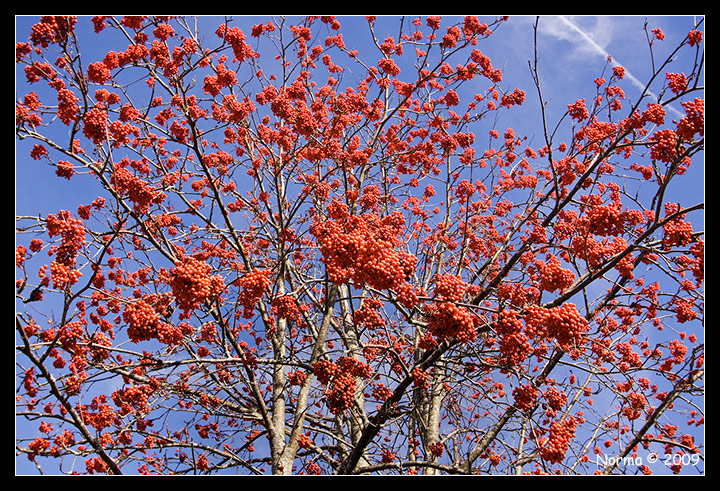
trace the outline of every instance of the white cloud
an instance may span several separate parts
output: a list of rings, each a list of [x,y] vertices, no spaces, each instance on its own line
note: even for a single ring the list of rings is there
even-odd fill
[[[645,46],[631,44],[625,35],[629,32],[628,19],[632,22],[633,29],[637,30],[638,17],[608,16],[580,17],[565,16],[554,16],[541,19],[539,26],[541,33],[557,40],[571,42],[571,49],[565,53],[566,57],[574,63],[593,55],[597,58],[610,59],[613,67],[619,65],[625,67],[625,77],[640,91],[644,90],[645,84],[639,80],[623,62],[623,56],[635,55],[634,51]],[[618,41],[626,43],[624,52],[614,52],[608,47],[614,42],[617,47]],[[672,112],[683,115],[674,108],[669,107]],[[655,97],[650,91],[648,95]]]

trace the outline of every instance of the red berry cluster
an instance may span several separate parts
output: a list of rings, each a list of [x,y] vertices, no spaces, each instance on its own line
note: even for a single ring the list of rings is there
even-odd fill
[[[415,288],[410,282],[405,282],[395,286],[395,291],[397,298],[398,302],[402,305],[407,308],[411,308],[418,304],[419,299],[418,294]]]
[[[426,371],[416,367],[412,371],[413,382],[415,386],[423,390],[428,390],[430,387],[430,374]]]
[[[532,354],[533,349],[530,343],[530,338],[524,331],[522,321],[516,311],[508,310],[503,310],[498,315],[497,321],[495,324],[495,331],[499,339],[498,340],[499,351],[502,357],[501,361],[510,366],[516,366]]]
[[[310,449],[313,443],[311,439],[310,439],[308,435],[303,433],[297,439],[298,447],[302,449],[306,450]]]
[[[575,274],[569,269],[562,268],[560,261],[556,258],[552,258],[547,264],[542,265],[540,277],[540,289],[550,292],[557,290],[562,292],[567,288],[572,285],[575,279]]]
[[[378,401],[384,401],[391,396],[393,392],[387,387],[382,383],[377,383],[373,388],[372,392],[372,396]]]
[[[380,299],[374,298],[366,298],[360,307],[353,312],[353,319],[354,323],[360,326],[364,326],[372,330],[385,325],[385,320],[379,309],[383,308],[383,303]]]
[[[663,129],[657,131],[650,137],[650,141],[654,143],[651,148],[651,158],[662,162],[669,163],[674,161],[678,154],[678,136],[672,129]]]
[[[684,73],[672,73],[668,72],[666,75],[666,79],[668,82],[668,86],[673,93],[677,94],[681,92],[686,89],[688,85],[688,81]]]
[[[67,285],[73,285],[83,274],[78,270],[54,260],[50,265],[52,279],[54,288],[62,289]]]
[[[96,145],[100,144],[106,140],[107,136],[107,113],[102,107],[93,107],[84,115],[83,120],[84,125],[83,130],[84,135]]]
[[[583,344],[584,333],[588,330],[589,325],[586,319],[579,314],[574,304],[566,303],[559,307],[547,308],[536,305],[529,306],[524,318],[529,330],[537,336],[546,336],[555,339],[561,348],[566,351]]]
[[[692,101],[683,102],[682,104],[686,112],[686,116],[679,121],[677,127],[677,135],[683,140],[688,141],[692,141],[696,133],[703,137],[704,135],[704,100],[700,98],[696,98]]]
[[[282,318],[299,326],[304,326],[304,320],[302,314],[302,310],[295,299],[290,295],[283,295],[272,300],[271,307],[273,312],[278,318]]]
[[[186,315],[191,311],[197,308],[207,300],[215,299],[224,289],[224,281],[220,275],[209,275],[213,268],[208,264],[191,256],[185,256],[176,262],[175,268],[171,269],[168,281],[177,302]]]
[[[147,213],[151,204],[160,204],[165,198],[165,194],[146,182],[132,174],[125,166],[125,162],[116,165],[112,180],[112,182],[118,192],[128,197],[134,204],[135,211],[139,213]]]
[[[48,215],[46,219],[48,233],[50,237],[57,236],[61,236],[61,245],[51,248],[49,252],[51,254],[56,253],[56,260],[63,264],[70,265],[74,265],[74,259],[77,254],[85,244],[85,228],[81,220],[73,218],[68,210],[61,210],[56,215],[52,214]]]
[[[428,445],[428,451],[429,449],[431,455],[435,457],[441,457],[443,453],[444,449],[444,445],[440,442],[433,442]]]
[[[439,299],[446,300],[452,302],[457,302],[461,300],[466,290],[467,285],[460,277],[449,274],[441,274],[434,278],[435,287],[434,294]]]
[[[546,415],[554,417],[557,411],[561,410],[567,403],[568,398],[566,394],[562,391],[558,391],[555,387],[550,387],[543,392],[543,397],[547,403],[547,408]]]
[[[160,324],[162,324],[162,320],[153,307],[142,298],[126,305],[122,315],[124,321],[127,325],[127,333],[130,340],[135,343],[156,338],[158,334]]]
[[[468,309],[448,301],[442,301],[427,307],[428,320],[427,325],[428,331],[441,341],[444,340],[456,339],[461,342],[470,342],[476,340],[476,319]]]
[[[89,474],[102,473],[106,473],[108,469],[107,468],[107,464],[99,457],[94,457],[85,460],[86,469]]]
[[[537,402],[538,393],[538,389],[532,385],[521,385],[514,388],[513,395],[515,402],[515,407],[524,412],[529,412],[534,408]]]
[[[592,207],[588,210],[587,217],[587,227],[589,232],[597,235],[604,236],[620,235],[623,231],[624,221],[625,216],[619,207],[611,205],[597,205]]]
[[[583,121],[589,117],[589,112],[585,104],[585,99],[578,99],[574,104],[568,105],[568,113],[573,120],[579,121]]]
[[[118,415],[123,416],[137,411],[139,413],[143,413],[148,410],[148,405],[149,397],[157,389],[151,384],[144,384],[126,387],[113,392],[112,399],[115,404],[119,409]]]
[[[684,221],[685,215],[681,214],[672,220],[666,223],[663,227],[664,236],[663,239],[663,246],[667,248],[675,246],[684,246],[689,244],[692,240],[693,229],[690,223]],[[678,203],[665,203],[665,210],[667,216],[675,213],[680,209]]]
[[[547,439],[541,447],[540,452],[542,459],[551,463],[560,463],[564,458],[570,441],[574,438],[579,421],[578,419],[570,417],[560,422],[556,421],[551,423],[549,430],[549,434]]]
[[[326,400],[329,409],[331,413],[336,415],[340,414],[352,406],[357,384],[356,377],[366,379],[372,375],[369,365],[354,358],[348,356],[344,356],[339,358],[335,363],[327,360],[321,360],[313,364],[313,372],[321,383],[327,386]]]
[[[661,104],[649,103],[646,110],[642,113],[641,120],[643,123],[648,122],[658,125],[663,125],[665,118],[665,112],[664,108]]]
[[[74,30],[74,27],[77,21],[77,17],[73,16],[42,16],[39,23],[34,24],[31,28],[31,33],[29,39],[34,46],[40,46],[45,49],[51,44],[66,41]]]
[[[54,288],[63,288],[68,284],[74,284],[82,274],[74,267],[76,263],[75,258],[85,244],[85,228],[81,220],[73,218],[67,210],[62,210],[55,214],[51,214],[47,216],[46,220],[49,237],[61,236],[61,244],[48,249],[48,254],[56,254],[50,266]]]
[[[260,299],[272,282],[271,276],[272,270],[256,269],[245,274],[245,275],[237,279],[235,283],[239,288],[238,302],[243,308],[243,317],[248,319],[252,317],[255,309]]]
[[[571,245],[572,250],[577,257],[587,261],[589,268],[595,268],[603,264],[603,262],[627,249],[628,245],[624,238],[620,237],[614,237],[612,241],[606,239],[602,241],[597,241],[591,236],[575,236]],[[622,273],[625,277],[632,278],[631,270],[633,270],[632,255],[627,255],[616,265],[616,269]]]
[[[637,392],[629,392],[626,397],[627,406],[623,407],[622,412],[623,416],[624,416],[630,420],[636,420],[642,416],[642,411],[647,404],[647,400],[645,396]]]
[[[693,304],[683,299],[677,299],[675,308],[676,318],[679,323],[684,323],[692,320],[696,318],[698,314],[693,309]]]
[[[351,282],[356,286],[366,285],[381,290],[395,288],[405,283],[405,279],[415,271],[416,256],[395,249],[399,242],[398,237],[404,225],[404,218],[398,212],[381,219],[373,213],[356,216],[350,216],[345,205],[333,201],[328,207],[330,218],[314,225],[311,231],[317,239],[328,276],[334,283],[344,283]]]

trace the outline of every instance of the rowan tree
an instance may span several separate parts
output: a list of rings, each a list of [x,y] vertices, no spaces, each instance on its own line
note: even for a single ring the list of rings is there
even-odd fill
[[[634,98],[624,69],[609,58],[603,71],[581,82],[584,98],[546,101],[542,51],[527,61],[534,84],[518,88],[486,53],[507,18],[367,18],[75,17],[42,16],[16,38],[16,165],[31,168],[38,186],[47,174],[56,209],[39,213],[23,208],[16,213],[16,459],[33,462],[41,472],[132,474],[488,474],[704,472],[704,271],[703,192],[686,193],[689,170],[704,166],[704,48],[700,23],[679,39],[666,39],[661,29],[637,21],[647,36],[649,76]],[[531,138],[503,122],[531,119],[543,129]],[[360,48],[346,43],[349,29],[369,41]],[[667,56],[656,54],[659,43],[676,43]],[[543,18],[528,20],[527,28],[536,32]],[[645,465],[653,455],[661,466]]]

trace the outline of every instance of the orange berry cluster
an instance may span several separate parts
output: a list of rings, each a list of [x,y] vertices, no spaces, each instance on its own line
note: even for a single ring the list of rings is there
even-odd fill
[[[271,270],[256,269],[247,273],[235,282],[239,289],[238,302],[243,308],[243,317],[248,319],[252,317],[255,308],[267,289],[271,283]]]
[[[66,265],[73,265],[76,254],[81,250],[85,243],[85,228],[81,220],[73,218],[68,210],[61,210],[56,215],[52,214],[48,215],[46,220],[49,237],[57,236],[61,236],[61,245],[51,248],[50,253],[56,253],[57,260]]]
[[[430,387],[430,374],[426,371],[419,368],[415,367],[412,371],[413,382],[415,386],[423,390],[428,390]]]
[[[452,302],[447,301],[443,301],[428,307],[428,321],[427,325],[428,331],[441,341],[444,340],[456,339],[464,343],[476,340],[476,319],[465,307],[459,306]]]
[[[560,463],[564,458],[570,441],[574,438],[579,421],[577,418],[570,417],[560,422],[554,421],[550,425],[548,438],[544,442],[540,449],[540,453],[543,460],[553,463]]]
[[[313,372],[321,383],[328,386],[326,397],[326,402],[331,413],[336,415],[340,414],[352,406],[357,385],[356,377],[366,379],[372,375],[369,365],[354,358],[348,356],[344,356],[339,358],[335,363],[327,360],[321,360],[313,364]]]
[[[128,197],[134,204],[134,210],[139,213],[148,213],[151,204],[160,204],[165,198],[165,194],[161,191],[157,190],[153,186],[134,175],[122,164],[118,164],[115,168],[114,174],[112,178],[112,182],[118,192]]]
[[[144,384],[125,387],[116,391],[112,395],[112,399],[115,404],[120,410],[118,415],[123,416],[132,413],[136,411],[140,413],[147,411],[148,407],[149,396],[156,390],[151,384]]]
[[[589,209],[587,215],[587,226],[589,232],[601,236],[618,235],[622,234],[623,230],[625,216],[617,206],[607,205],[596,205]]]
[[[466,290],[466,283],[462,280],[460,276],[456,276],[449,274],[442,274],[434,277],[435,288],[434,293],[437,298],[453,302],[456,302],[461,300]]]
[[[360,326],[364,326],[372,330],[385,325],[385,320],[380,311],[383,305],[381,300],[374,298],[366,298],[360,307],[353,312],[353,322]]]
[[[514,388],[513,395],[515,402],[515,407],[524,412],[528,412],[534,408],[536,404],[538,395],[538,389],[532,385],[521,385]]]
[[[107,112],[100,107],[93,107],[83,116],[83,133],[87,138],[92,140],[95,145],[97,145],[105,141],[107,136]]]
[[[702,138],[704,135],[704,100],[700,98],[696,98],[692,101],[683,102],[682,104],[686,112],[686,116],[679,121],[677,127],[677,135],[683,140],[688,141],[692,141],[697,132]]]
[[[62,289],[67,285],[73,285],[82,275],[79,270],[70,267],[55,260],[53,260],[50,265],[52,279],[54,288]]]
[[[516,366],[532,354],[533,349],[530,343],[531,338],[525,333],[522,321],[516,311],[508,310],[503,310],[498,315],[497,321],[495,325],[495,331],[498,337],[498,343],[499,351],[502,356],[505,363],[511,366]]]
[[[54,288],[63,288],[68,284],[74,284],[82,274],[74,268],[76,256],[86,243],[85,234],[85,228],[81,220],[73,218],[68,210],[62,210],[55,214],[49,214],[46,219],[48,233],[50,237],[61,236],[61,244],[50,248],[47,253],[56,255],[50,266]]]
[[[540,279],[540,289],[550,292],[557,290],[562,292],[567,288],[572,285],[575,279],[575,275],[571,270],[562,268],[560,261],[556,258],[554,258],[541,269]]]
[[[664,236],[663,239],[663,246],[667,248],[675,246],[685,246],[692,242],[692,236],[693,232],[692,225],[684,220],[685,215],[681,214],[676,218],[666,223],[663,227]],[[666,215],[670,215],[677,212],[680,206],[676,203],[666,203],[665,206]]]
[[[185,256],[177,262],[171,271],[168,283],[179,306],[186,315],[191,311],[197,308],[207,300],[213,299],[224,290],[224,281],[220,275],[210,275],[212,267],[208,264],[191,256]]]
[[[532,332],[536,337],[543,336],[554,338],[563,350],[569,351],[574,346],[582,345],[584,333],[588,330],[589,325],[586,319],[580,315],[573,303],[566,303],[559,307],[546,308],[536,305],[528,306],[524,319],[528,327],[528,332]]]
[[[123,320],[127,325],[127,334],[131,341],[135,343],[152,339],[158,336],[158,328],[162,321],[152,306],[143,299],[137,301],[127,304],[122,314]]]
[[[405,283],[405,278],[412,274],[415,268],[416,256],[395,249],[398,243],[397,238],[404,223],[404,217],[396,214],[380,219],[377,215],[370,213],[359,216],[350,216],[344,208],[330,210],[330,218],[314,225],[311,231],[317,239],[329,279],[337,284],[351,282],[356,286],[366,285],[381,290],[396,288]],[[407,301],[413,301],[410,296]]]
[[[672,129],[663,129],[655,132],[650,138],[650,142],[655,142],[652,146],[650,155],[652,159],[667,163],[673,162],[677,156],[678,138],[677,134]]]
[[[299,326],[304,325],[304,321],[301,308],[293,297],[289,295],[284,295],[274,298],[271,304],[272,312],[279,318],[283,318],[290,322],[294,323]]]

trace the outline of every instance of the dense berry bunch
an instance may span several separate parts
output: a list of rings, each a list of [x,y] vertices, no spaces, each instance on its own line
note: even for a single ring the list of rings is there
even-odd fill
[[[238,302],[243,308],[243,317],[247,318],[251,318],[258,302],[272,282],[271,276],[272,272],[269,270],[257,269],[246,273],[244,276],[237,279],[235,283],[239,289]]]
[[[61,244],[50,249],[50,253],[56,253],[56,261],[69,266],[74,265],[74,258],[84,245],[86,241],[85,236],[85,228],[81,220],[73,218],[68,211],[62,210],[55,214],[49,214],[46,219],[48,233],[50,237],[57,236],[61,236]]]
[[[678,154],[678,138],[676,132],[670,129],[662,129],[654,133],[649,139],[654,143],[651,149],[651,158],[667,163],[670,163],[674,161]]]
[[[524,412],[529,412],[534,408],[537,402],[538,393],[538,389],[532,385],[521,385],[514,388],[513,395],[515,403],[515,407]]]
[[[547,440],[543,444],[540,449],[541,457],[546,461],[553,463],[560,463],[564,458],[570,441],[574,438],[579,421],[577,418],[569,417],[561,422],[555,421],[551,423]]]
[[[31,28],[30,40],[34,46],[40,46],[45,49],[51,44],[66,41],[74,29],[77,19],[75,16],[42,16],[39,23],[34,24]]]
[[[568,105],[568,113],[573,120],[579,121],[583,121],[589,117],[589,112],[585,104],[585,99],[578,99],[574,104]]]
[[[135,211],[139,213],[147,213],[151,204],[160,204],[165,198],[165,194],[135,175],[126,168],[128,161],[123,161],[116,165],[113,177],[112,182],[117,192],[128,197],[134,204]]]
[[[311,230],[317,239],[328,276],[331,281],[338,283],[352,282],[356,286],[366,285],[381,290],[394,288],[405,283],[405,278],[414,272],[416,260],[415,256],[396,249],[398,242],[397,237],[404,224],[403,216],[395,213],[382,219],[371,213],[360,216],[349,216],[346,206],[335,203],[328,206],[330,219],[317,223]]]
[[[115,391],[112,395],[112,400],[119,409],[119,415],[121,416],[132,413],[136,411],[142,413],[148,410],[148,404],[149,398],[155,391],[157,387],[151,383],[147,384],[129,386]]]
[[[657,125],[663,125],[665,118],[665,112],[664,107],[660,104],[649,103],[646,110],[643,113],[641,117],[641,121],[646,122],[650,122]]]
[[[561,410],[567,403],[568,398],[566,394],[562,391],[557,390],[555,387],[550,387],[543,391],[543,397],[546,401],[548,409],[545,414],[550,414],[554,415],[556,411]]]
[[[686,112],[686,116],[679,121],[677,127],[677,135],[683,140],[688,141],[692,141],[695,135],[698,134],[702,137],[704,137],[704,100],[700,98],[696,98],[692,101],[683,102],[682,104]]]
[[[187,314],[201,305],[207,300],[211,300],[217,297],[224,289],[224,281],[220,275],[209,275],[213,268],[208,264],[191,256],[185,256],[176,262],[175,267],[171,270],[167,281],[180,308]]]
[[[55,260],[50,263],[50,270],[54,288],[61,289],[68,285],[73,285],[82,275],[79,270],[66,265]]]
[[[84,135],[96,145],[100,144],[106,140],[107,136],[107,112],[100,107],[93,107],[84,115],[83,120],[84,125],[83,130]]]
[[[617,206],[607,205],[592,206],[588,211],[587,216],[587,225],[589,232],[601,236],[618,235],[622,233],[624,224],[624,214]]]
[[[466,307],[459,306],[452,302],[443,301],[428,307],[428,331],[440,340],[447,340],[456,339],[461,342],[469,342],[476,339],[476,319]]]
[[[693,232],[692,225],[684,220],[685,214],[680,214],[675,218],[667,222],[663,227],[664,236],[663,239],[663,246],[667,248],[675,246],[684,246],[691,243]],[[678,203],[665,203],[665,209],[666,215],[671,215],[675,213],[680,209]]]
[[[574,304],[570,303],[566,303],[559,307],[546,308],[536,305],[529,306],[524,317],[529,330],[533,332],[536,336],[546,336],[555,339],[561,348],[568,351],[573,347],[584,344],[584,335],[589,327],[587,320],[579,314]]]
[[[82,274],[79,270],[75,269],[76,256],[86,243],[85,228],[81,220],[73,218],[68,211],[62,210],[55,215],[53,214],[48,215],[46,220],[49,237],[61,236],[61,244],[50,248],[47,253],[56,255],[50,266],[54,288],[60,288],[74,284]]]
[[[394,287],[398,302],[402,305],[407,308],[411,308],[415,306],[419,302],[418,294],[415,288],[412,284],[408,282],[404,282]]]
[[[353,312],[353,320],[356,325],[360,326],[364,326],[372,330],[384,326],[386,322],[380,310],[383,306],[383,302],[375,298],[368,298],[363,301],[362,305]]]
[[[688,81],[684,73],[670,73],[666,73],[666,78],[668,86],[673,93],[677,94],[685,90],[688,85]]]
[[[497,321],[495,325],[495,331],[498,337],[499,350],[504,362],[508,365],[515,366],[519,364],[532,354],[533,349],[530,344],[531,338],[524,332],[523,323],[517,312],[510,310],[503,310],[498,315]]]
[[[571,270],[563,268],[557,258],[554,258],[542,267],[540,277],[540,289],[550,292],[557,290],[562,292],[567,288],[572,285],[575,279],[575,275]]]
[[[340,414],[352,406],[354,400],[357,383],[357,378],[365,379],[371,377],[371,372],[370,368],[367,364],[349,356],[345,356],[339,358],[335,363],[327,360],[321,360],[313,364],[313,372],[321,383],[328,386],[326,396],[326,402],[331,413],[336,415]]]
[[[693,304],[683,299],[677,299],[675,308],[676,318],[679,323],[684,323],[692,320],[696,318],[698,314],[693,309]]]
[[[135,343],[152,339],[157,337],[159,325],[163,322],[160,316],[156,313],[154,308],[143,299],[127,304],[123,312],[123,320],[127,325],[127,334],[131,341]]]
[[[423,390],[428,390],[430,386],[430,374],[426,371],[416,367],[412,372],[413,382],[415,386]]]
[[[456,302],[461,300],[466,290],[466,284],[460,277],[448,274],[436,276],[434,280],[435,286],[435,296],[439,299],[446,300],[452,302]]]
[[[302,310],[295,299],[290,295],[284,295],[275,298],[272,302],[271,305],[273,312],[278,318],[282,318],[299,326],[305,325],[302,314]]]

